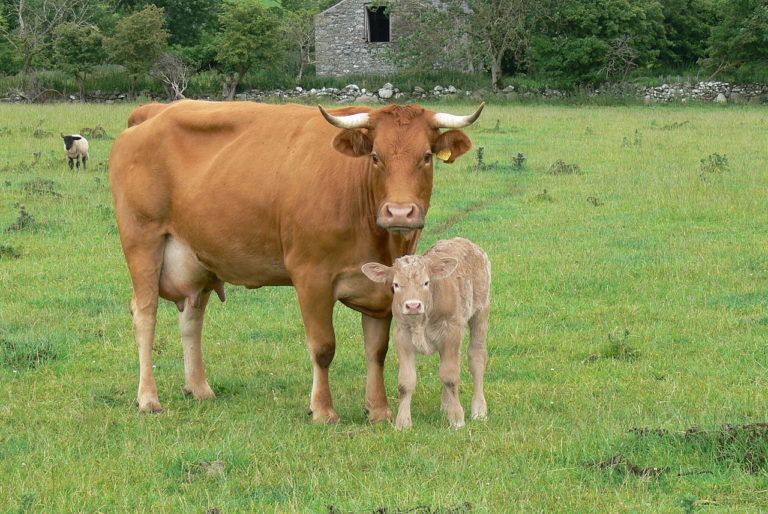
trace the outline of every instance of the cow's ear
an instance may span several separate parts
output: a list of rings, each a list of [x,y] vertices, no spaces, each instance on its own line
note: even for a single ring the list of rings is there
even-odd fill
[[[450,130],[441,134],[434,144],[432,151],[436,156],[447,163],[452,163],[460,156],[466,153],[472,146],[471,140],[461,130]]]
[[[377,263],[366,263],[361,268],[364,275],[374,282],[384,283],[392,277],[393,273],[393,268]]]
[[[430,263],[429,274],[431,278],[436,280],[444,278],[452,274],[458,266],[458,260],[453,257],[443,257]]]
[[[371,153],[373,145],[368,135],[361,130],[349,129],[345,129],[336,136],[333,141],[333,147],[338,151],[348,156],[357,157],[365,156]]]

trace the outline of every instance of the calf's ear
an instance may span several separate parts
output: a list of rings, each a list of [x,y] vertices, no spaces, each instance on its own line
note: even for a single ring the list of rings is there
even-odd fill
[[[336,136],[333,141],[333,148],[346,155],[354,157],[359,157],[369,155],[372,150],[372,142],[366,133],[358,129],[345,129]]]
[[[432,151],[436,156],[447,163],[452,163],[460,156],[464,154],[471,149],[472,145],[471,141],[468,136],[459,130],[450,130],[441,134],[433,146]]]
[[[443,257],[430,263],[429,274],[431,278],[436,280],[444,278],[452,274],[458,266],[458,260],[453,257]]]
[[[367,263],[362,266],[361,270],[366,277],[375,282],[384,283],[392,277],[393,273],[392,268],[378,263]]]

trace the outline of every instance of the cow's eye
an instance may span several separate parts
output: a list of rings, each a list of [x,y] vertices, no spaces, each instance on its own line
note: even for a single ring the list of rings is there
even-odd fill
[[[393,289],[395,289],[395,290],[400,288],[400,286],[397,282],[393,282]]]
[[[380,162],[379,156],[375,154],[371,154],[371,159],[374,165],[375,164],[379,164]]]
[[[429,281],[425,281],[424,283],[424,287],[428,287],[429,285]]]
[[[429,152],[426,152],[424,156],[424,162],[427,164],[431,162],[433,154]]]

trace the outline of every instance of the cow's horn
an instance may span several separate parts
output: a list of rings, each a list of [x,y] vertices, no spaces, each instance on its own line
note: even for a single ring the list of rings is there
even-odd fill
[[[351,129],[354,128],[369,128],[369,124],[370,122],[368,113],[361,113],[343,116],[334,116],[327,112],[322,106],[318,106],[322,114],[329,123],[339,128]]]
[[[473,115],[461,116],[439,112],[434,114],[433,125],[437,128],[461,128],[469,126],[477,120],[481,113],[485,105],[483,101]]]

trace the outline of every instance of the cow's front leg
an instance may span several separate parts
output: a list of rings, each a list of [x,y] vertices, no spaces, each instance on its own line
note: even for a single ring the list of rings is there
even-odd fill
[[[406,333],[398,327],[396,334],[396,344],[399,362],[399,372],[398,379],[400,399],[396,421],[396,429],[408,429],[412,427],[411,410],[411,401],[417,380],[416,359],[415,350],[410,340],[410,335]]]
[[[394,415],[388,404],[384,379],[384,364],[388,348],[391,315],[384,318],[375,318],[362,314],[362,323],[367,361],[366,410],[372,423],[393,419]]]
[[[339,417],[334,408],[329,385],[329,368],[335,354],[335,336],[332,323],[334,300],[331,283],[305,282],[294,280],[296,287],[305,328],[308,346],[313,367],[313,378],[309,409],[315,422],[323,422],[334,423],[339,421]]]
[[[464,412],[459,399],[460,361],[459,357],[461,346],[463,331],[453,327],[445,334],[441,353],[440,376],[443,383],[442,403],[442,407],[446,412],[451,428],[460,428],[465,425],[464,416]]]
[[[214,398],[215,394],[209,385],[206,376],[202,353],[202,330],[206,306],[211,292],[200,294],[198,305],[196,307],[188,297],[185,301],[184,310],[179,314],[179,318],[184,356],[185,380],[184,392],[192,394],[198,400]]]

